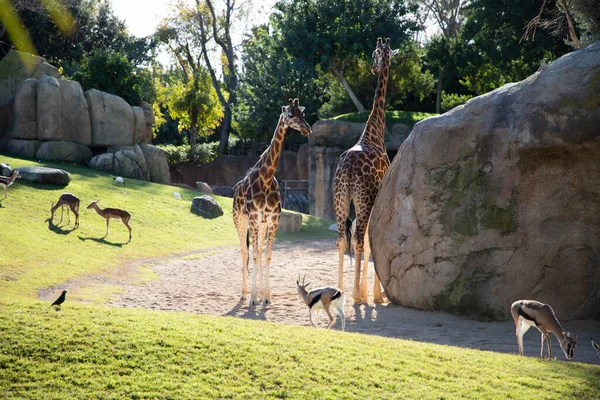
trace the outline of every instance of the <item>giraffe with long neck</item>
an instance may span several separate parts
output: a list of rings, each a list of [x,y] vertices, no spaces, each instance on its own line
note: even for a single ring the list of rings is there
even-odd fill
[[[338,287],[343,290],[343,271],[344,255],[347,248],[346,227],[346,221],[349,216],[351,201],[354,205],[356,214],[356,225],[352,240],[355,258],[355,273],[353,297],[355,303],[367,303],[367,274],[370,249],[368,238],[368,224],[371,212],[384,175],[390,164],[384,143],[385,113],[385,100],[389,71],[390,59],[398,50],[391,51],[389,37],[384,43],[380,37],[373,55],[374,61],[372,68],[372,73],[379,76],[372,109],[364,130],[356,145],[343,153],[340,157],[333,181],[334,203],[338,228],[337,246],[339,254],[339,264]],[[374,286],[374,302],[379,303],[384,302],[383,296],[379,279],[375,273]],[[361,258],[364,252],[364,266],[361,282]]]
[[[274,175],[278,165],[285,135],[289,127],[297,130],[307,137],[311,132],[311,128],[304,118],[303,112],[304,108],[298,105],[298,99],[290,99],[288,105],[282,107],[282,111],[270,145],[263,153],[258,161],[242,180],[237,183],[234,188],[233,209],[233,218],[241,245],[242,267],[242,288],[241,301],[246,301],[248,294],[247,280],[249,256],[248,233],[252,240],[253,269],[252,284],[249,306],[253,307],[258,305],[258,294],[262,296],[264,306],[271,304],[270,291],[270,265],[272,257],[272,246],[281,213],[281,206],[279,186]],[[263,284],[262,261],[262,252],[265,235],[267,235],[267,243],[265,253],[266,268],[265,273],[266,277]],[[257,285],[257,272],[258,274],[258,288]]]

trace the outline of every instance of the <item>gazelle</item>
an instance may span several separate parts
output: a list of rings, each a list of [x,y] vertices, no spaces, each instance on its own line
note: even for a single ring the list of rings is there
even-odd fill
[[[7,197],[7,187],[11,185],[17,178],[21,178],[21,177],[18,170],[13,170],[10,176],[6,177],[7,176],[0,176],[0,185],[4,188],[5,200]]]
[[[75,225],[76,229],[79,225],[79,207],[80,201],[75,195],[68,193],[63,193],[60,197],[56,205],[52,204],[50,211],[51,212],[51,216],[50,220],[52,221],[56,210],[61,206],[61,217],[59,222],[62,222],[64,209],[64,206],[67,206],[68,224],[70,224],[70,220],[69,209],[72,211],[76,218]]]
[[[597,343],[592,339],[591,342],[593,347],[596,351],[599,358],[600,358],[600,345]]]
[[[564,331],[556,317],[553,310],[549,305],[533,300],[517,300],[511,306],[511,311],[516,327],[516,333],[520,354],[524,355],[523,344],[523,336],[531,326],[536,327],[541,333],[541,350],[540,357],[544,359],[544,341],[547,340],[549,359],[552,359],[552,353],[550,337],[549,333],[554,334],[558,340],[561,348],[567,359],[571,359],[576,345],[576,339],[572,337],[570,333]]]
[[[130,221],[131,215],[129,212],[119,209],[114,208],[110,208],[100,209],[97,203],[100,201],[98,200],[91,203],[87,208],[88,209],[93,208],[98,214],[106,219],[106,224],[107,228],[105,238],[108,234],[108,228],[110,219],[120,219],[123,223],[129,230],[129,238],[131,241],[131,232],[132,230],[128,222]]]
[[[345,295],[342,290],[336,287],[332,286],[317,288],[311,290],[307,292],[306,287],[310,285],[311,282],[305,284],[303,279],[301,284],[299,275],[296,284],[297,282],[297,287],[298,293],[307,305],[309,308],[309,319],[312,325],[316,327],[315,323],[313,321],[313,314],[320,310],[325,310],[329,318],[328,328],[333,324],[334,318],[331,312],[332,308],[336,310],[342,321],[342,331],[345,331],[345,315],[344,311],[345,299]]]

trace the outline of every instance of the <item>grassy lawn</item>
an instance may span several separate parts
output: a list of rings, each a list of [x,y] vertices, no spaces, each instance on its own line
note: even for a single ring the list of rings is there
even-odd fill
[[[89,274],[103,273],[129,261],[176,254],[238,243],[230,215],[231,199],[216,197],[226,215],[211,220],[189,213],[190,203],[197,192],[132,180],[124,188],[115,186],[110,175],[80,167],[46,164],[63,168],[71,173],[72,182],[64,189],[18,181],[9,188],[9,198],[0,202],[0,238],[4,251],[0,252],[0,398],[53,399],[177,399],[196,398],[423,399],[481,398],[516,399],[595,399],[600,397],[600,367],[576,362],[544,361],[532,358],[321,329],[280,325],[261,321],[146,310],[109,308],[103,305],[69,301],[58,310],[37,299],[38,290]],[[50,204],[64,192],[75,193],[81,200],[80,228],[75,231],[55,217],[56,226],[48,224]],[[108,237],[104,240],[105,220],[85,207],[99,198],[101,207],[124,208],[132,213],[133,240],[127,244],[128,231],[120,222],[112,221]],[[278,240],[336,236],[325,228],[331,223],[317,218],[304,218],[302,234],[280,234]],[[0,162],[9,162],[13,168],[37,163],[0,154]],[[154,271],[141,265],[136,278],[140,284],[155,277]],[[175,200],[172,191],[178,191],[184,200]]]
[[[41,163],[15,158],[0,154],[0,163],[8,163],[14,168],[30,165],[38,165],[62,168],[71,173],[71,183],[66,187],[34,184],[18,178],[8,189],[8,198],[0,202],[0,219],[3,227],[0,231],[0,242],[8,251],[0,251],[0,296],[32,298],[36,296],[37,290],[59,284],[84,274],[101,272],[131,260],[169,255],[220,246],[239,244],[231,216],[231,199],[215,196],[225,215],[213,219],[201,217],[190,212],[191,199],[201,193],[176,187],[128,179],[125,187],[117,186],[109,174],[87,168],[63,164]],[[67,225],[67,213],[60,224],[60,208],[55,215],[54,224],[49,224],[51,202],[56,202],[63,192],[73,193],[80,198],[80,227],[73,231],[74,219],[71,214],[71,224]],[[310,237],[332,237],[336,235],[325,229],[331,222],[304,215],[302,231],[298,234],[280,233],[277,240],[295,240]],[[86,207],[97,199],[101,208],[109,207],[125,209],[131,213],[132,239],[128,244],[128,229],[119,221],[111,220],[108,235],[105,239],[106,220]],[[173,191],[179,192],[183,200],[174,199]]]
[[[386,125],[390,130],[392,125],[397,124],[413,125],[422,120],[439,114],[421,112],[401,111],[386,111]],[[360,113],[357,112],[339,115],[332,119],[353,122],[360,122],[365,123],[370,115],[370,111],[366,112]]]

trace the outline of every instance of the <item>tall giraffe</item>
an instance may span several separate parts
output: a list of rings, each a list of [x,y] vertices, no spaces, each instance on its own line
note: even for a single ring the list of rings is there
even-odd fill
[[[254,263],[251,294],[249,303],[251,307],[258,305],[257,296],[261,294],[264,305],[271,304],[269,279],[273,240],[278,227],[281,209],[279,185],[274,175],[278,165],[285,135],[288,127],[298,130],[305,136],[309,135],[311,131],[309,124],[305,121],[303,112],[304,108],[298,105],[298,99],[289,99],[289,105],[283,107],[273,138],[269,146],[263,153],[258,161],[242,180],[237,183],[234,188],[233,209],[233,216],[241,246],[242,266],[242,291],[241,300],[246,301],[248,293],[247,283],[248,263],[248,230],[251,236],[253,247],[253,263]],[[263,242],[268,230],[266,250],[266,278],[263,291],[262,256]],[[259,286],[257,291],[256,275],[258,271]]]
[[[344,256],[347,245],[345,228],[350,209],[350,202],[354,203],[356,214],[356,229],[352,239],[355,257],[355,273],[353,297],[355,303],[367,303],[367,274],[370,251],[368,236],[368,224],[371,212],[384,175],[390,164],[384,144],[385,110],[385,102],[390,60],[399,50],[390,50],[390,41],[388,37],[385,43],[379,38],[373,55],[374,63],[371,70],[374,75],[379,75],[372,111],[363,132],[356,145],[341,154],[333,180],[334,204],[338,228],[337,246],[339,254],[339,267],[338,286],[343,290],[343,270]],[[379,303],[384,302],[380,282],[375,273],[374,292],[374,302]],[[361,283],[361,257],[364,250],[364,263],[363,274]]]

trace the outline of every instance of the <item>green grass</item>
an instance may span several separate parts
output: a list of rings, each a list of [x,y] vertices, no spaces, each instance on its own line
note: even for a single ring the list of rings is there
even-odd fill
[[[241,319],[195,316],[183,313],[125,309],[113,309],[71,303],[58,312],[42,302],[0,302],[0,397],[5,398],[108,399],[173,398],[210,398],[397,399],[505,398],[518,399],[593,399],[600,395],[600,367],[586,364],[542,361],[537,359],[364,335],[304,327],[295,327]]]
[[[231,216],[231,199],[215,196],[225,215],[212,219],[201,217],[190,212],[191,199],[201,194],[195,191],[130,179],[126,179],[126,187],[115,186],[111,175],[87,168],[63,164],[41,163],[15,158],[0,154],[0,162],[9,164],[14,168],[30,165],[38,165],[62,168],[71,173],[71,183],[66,187],[34,184],[18,178],[8,189],[8,198],[0,202],[0,219],[3,227],[0,231],[0,243],[11,251],[0,251],[0,296],[35,298],[38,290],[63,283],[82,275],[106,271],[132,260],[163,256],[222,246],[239,244]],[[67,213],[60,224],[60,208],[55,215],[54,225],[49,224],[51,202],[56,202],[63,192],[73,193],[80,198],[80,227],[73,231],[74,219],[71,214],[71,226],[66,225]],[[101,208],[109,207],[125,209],[131,213],[132,239],[128,244],[128,229],[119,221],[111,220],[108,237],[104,238],[106,227],[105,219],[86,207],[97,198]],[[331,222],[304,215],[302,231],[298,234],[280,233],[277,240],[287,241],[311,237],[334,237],[326,228]],[[181,193],[182,200],[174,199],[173,191]]]
[[[80,297],[93,297],[92,305],[76,302],[74,297],[59,310],[37,299],[38,290],[81,278],[87,274],[109,274],[119,265],[143,259],[130,278],[139,285],[158,278],[152,268],[152,257],[199,257],[198,250],[238,243],[230,216],[231,199],[217,198],[226,213],[222,218],[206,219],[189,213],[190,201],[197,192],[127,179],[127,188],[115,187],[109,175],[80,167],[57,165],[72,173],[72,183],[64,189],[28,184],[21,179],[9,188],[9,198],[1,202],[0,259],[0,399],[148,399],[224,398],[413,399],[495,398],[502,399],[592,399],[600,397],[600,367],[573,362],[547,361],[531,358],[321,329],[287,326],[261,321],[146,310],[109,308],[100,304],[119,290],[108,285],[104,291],[83,288]],[[73,231],[63,224],[51,228],[47,221],[50,204],[64,191],[75,193],[82,199],[80,228]],[[85,206],[100,197],[101,205],[124,208],[132,212],[133,240],[127,244],[128,231],[113,220],[108,238],[104,240],[105,221]],[[336,236],[326,230],[329,221],[305,217],[301,234],[281,234],[277,240]],[[14,168],[37,163],[1,155],[0,162],[9,162]],[[172,191],[180,192],[184,201],[174,200]]]
[[[421,112],[401,111],[386,111],[386,125],[390,130],[392,125],[397,124],[413,125],[422,120],[439,114]],[[332,119],[353,122],[358,122],[365,123],[368,119],[370,112],[365,112],[361,113],[355,112],[356,113],[343,114],[335,117]]]

